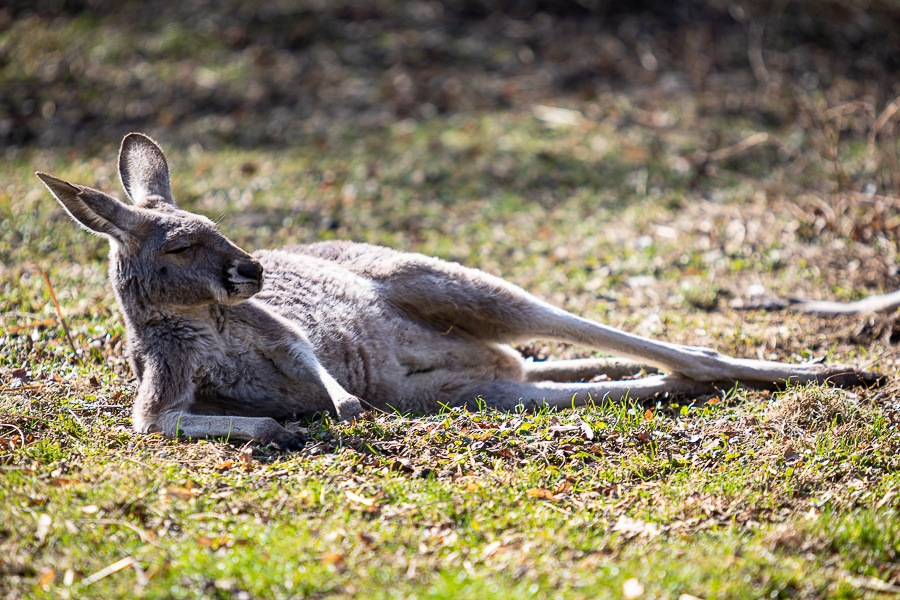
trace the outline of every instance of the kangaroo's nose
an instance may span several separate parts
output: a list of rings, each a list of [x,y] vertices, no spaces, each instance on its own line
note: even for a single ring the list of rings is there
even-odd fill
[[[252,260],[241,262],[237,267],[237,272],[240,276],[257,281],[257,282],[261,283],[263,275],[263,267],[258,261],[250,259]]]

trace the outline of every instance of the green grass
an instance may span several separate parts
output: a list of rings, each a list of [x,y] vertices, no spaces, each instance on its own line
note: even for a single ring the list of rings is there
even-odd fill
[[[900,436],[894,315],[826,320],[787,312],[744,312],[732,307],[760,284],[770,294],[846,298],[887,290],[896,279],[898,213],[886,186],[872,197],[851,193],[896,171],[897,141],[881,135],[871,147],[861,142],[862,110],[834,143],[815,129],[828,122],[820,90],[800,115],[794,89],[764,100],[775,115],[736,114],[721,98],[733,92],[749,102],[759,91],[754,84],[708,81],[704,92],[681,87],[670,93],[640,78],[588,98],[555,90],[526,91],[520,103],[375,123],[336,118],[312,132],[299,126],[289,144],[254,143],[251,120],[232,135],[216,117],[193,119],[180,103],[149,125],[170,156],[175,196],[183,207],[218,219],[225,233],[247,250],[336,237],[376,243],[456,260],[501,275],[561,307],[631,331],[750,357],[873,365],[892,378],[881,390],[842,391],[800,386],[776,394],[737,390],[683,404],[611,405],[537,414],[449,411],[436,415],[375,415],[347,425],[325,418],[302,423],[312,440],[304,451],[283,455],[258,446],[133,435],[129,415],[136,384],[124,358],[124,329],[106,277],[106,242],[75,227],[31,173],[38,169],[121,196],[114,168],[119,131],[69,147],[36,142],[6,150],[0,168],[0,595],[4,597],[110,597],[619,598],[639,584],[647,598],[875,597],[895,592],[900,582]],[[41,68],[62,52],[88,58],[82,73],[95,79],[63,78],[80,105],[119,119],[129,107],[101,100],[132,68],[165,89],[201,72],[222,95],[244,94],[259,65],[215,35],[175,23],[149,33],[114,27],[113,17],[81,15],[73,18],[20,20],[0,35],[0,52],[18,59],[0,63],[0,85],[42,82]],[[697,158],[761,131],[774,141],[707,165]],[[537,358],[584,356],[585,349],[538,341],[522,349]],[[549,123],[538,105],[567,107],[582,115],[570,124]],[[42,270],[49,276],[76,346],[74,353],[61,329]],[[508,50],[500,41],[491,56],[502,65]],[[837,180],[831,149],[850,187]],[[392,47],[387,34],[372,43]]]

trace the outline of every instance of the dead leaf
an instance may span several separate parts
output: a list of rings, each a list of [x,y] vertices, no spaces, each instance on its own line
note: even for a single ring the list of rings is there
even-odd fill
[[[396,458],[392,463],[390,467],[393,470],[403,472],[414,472],[412,461],[406,458]]]
[[[896,594],[900,593],[900,586],[891,584],[872,576],[868,577],[858,577],[848,576],[845,580],[854,587],[888,594]]]
[[[239,453],[239,459],[245,470],[249,470],[253,468],[254,464],[253,457],[253,450],[248,447],[242,449]]]
[[[654,418],[654,410],[652,409],[647,409],[644,414],[644,418],[648,421],[652,421]]]
[[[588,423],[587,424],[584,420],[580,420],[579,424],[584,438],[589,441],[593,440],[594,436],[593,430]]]
[[[467,492],[473,492],[477,490],[481,487],[477,482],[473,481],[469,481],[466,485],[466,487],[465,488]]]
[[[92,504],[81,507],[81,511],[86,514],[94,514],[98,513],[100,509],[97,505]]]
[[[542,105],[536,105],[532,107],[532,113],[535,118],[553,127],[576,126],[583,122],[583,117],[581,113],[575,110],[558,107]]]
[[[629,578],[623,582],[622,594],[625,599],[632,600],[638,598],[644,594],[645,589],[642,583],[636,578]]]
[[[494,555],[502,546],[502,542],[498,540],[491,543],[484,547],[481,555],[481,559],[484,560]]]
[[[562,501],[554,493],[547,489],[541,488],[532,488],[527,491],[527,496],[530,498],[535,498],[552,501],[553,502],[558,502]]]
[[[658,525],[654,523],[650,523],[635,519],[623,515],[618,518],[611,531],[619,532],[630,538],[640,535],[650,538],[655,537],[661,533]]]
[[[81,483],[77,480],[65,477],[54,477],[49,482],[53,487],[68,488],[74,486]]]
[[[225,535],[213,537],[209,537],[204,535],[199,535],[196,540],[197,544],[203,547],[208,548],[214,551],[224,547],[229,548],[233,546],[235,542],[232,537]]]
[[[322,555],[321,561],[324,565],[329,566],[333,566],[340,569],[346,566],[345,557],[343,553],[339,552],[327,552]]]
[[[352,501],[365,506],[370,507],[374,506],[374,500],[365,497],[355,493],[349,490],[344,492],[348,499]]]
[[[793,461],[798,460],[801,456],[793,447],[790,443],[786,448],[783,454],[783,459],[786,461]]]
[[[368,547],[374,546],[378,539],[372,534],[367,532],[360,532],[359,535],[360,540]]]
[[[555,496],[556,495],[568,492],[572,490],[574,486],[574,478],[568,477],[560,482],[559,483],[554,491]]]
[[[235,467],[236,463],[231,460],[227,460],[220,463],[215,466],[215,470],[220,471],[220,472],[229,470]]]
[[[42,543],[45,539],[49,531],[52,524],[52,518],[47,514],[42,514],[38,519],[35,535],[38,541]]]
[[[43,587],[48,586],[55,581],[56,577],[56,572],[53,568],[49,568],[41,573],[39,577],[37,582],[38,586]]]
[[[162,496],[173,497],[183,499],[192,499],[198,494],[198,490],[194,488],[190,483],[187,487],[174,486],[163,488],[160,493]]]
[[[380,496],[372,498],[368,498],[348,490],[345,491],[345,495],[349,500],[355,504],[352,508],[366,512],[373,513],[378,511],[379,507],[376,502]]]

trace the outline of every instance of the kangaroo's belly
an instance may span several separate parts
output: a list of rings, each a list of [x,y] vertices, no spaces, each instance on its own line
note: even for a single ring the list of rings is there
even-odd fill
[[[284,317],[299,325],[315,350],[316,356],[329,372],[347,391],[380,408],[419,411],[435,411],[442,404],[460,403],[460,391],[471,387],[472,382],[505,379],[522,380],[524,376],[521,356],[509,347],[480,341],[454,330],[442,331],[406,316],[379,296],[376,284],[362,277],[314,257],[275,252],[257,255],[267,271],[263,290],[255,297]]]

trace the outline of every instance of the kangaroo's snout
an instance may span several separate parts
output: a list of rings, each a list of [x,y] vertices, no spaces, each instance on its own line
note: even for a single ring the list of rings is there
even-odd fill
[[[237,274],[248,279],[251,279],[260,284],[262,283],[263,273],[263,268],[258,261],[251,259],[252,260],[240,262],[237,266]]]
[[[261,290],[263,282],[263,276],[264,270],[261,264],[257,260],[249,258],[232,261],[227,267],[225,276],[229,292],[233,297],[246,299],[252,296]]]

